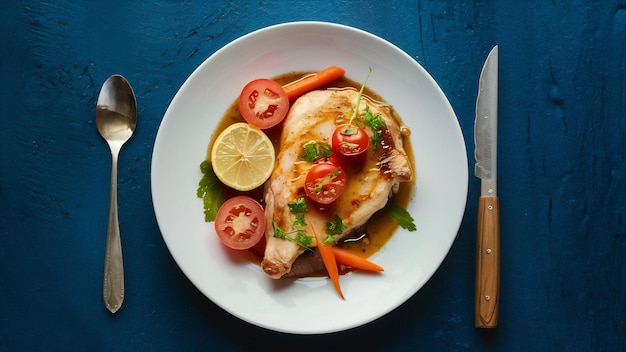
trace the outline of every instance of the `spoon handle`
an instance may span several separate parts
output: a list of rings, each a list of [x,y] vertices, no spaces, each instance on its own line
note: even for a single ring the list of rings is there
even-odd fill
[[[106,245],[105,253],[104,274],[103,296],[105,304],[108,310],[113,313],[117,312],[121,306],[124,298],[124,277],[122,251],[121,245],[118,216],[117,195],[117,167],[118,153],[112,150],[112,164],[111,183],[110,204]]]

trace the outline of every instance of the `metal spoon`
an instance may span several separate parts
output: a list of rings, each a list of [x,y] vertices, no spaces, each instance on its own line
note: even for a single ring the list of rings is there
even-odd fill
[[[137,119],[137,112],[135,95],[128,81],[120,75],[112,75],[104,82],[98,98],[96,112],[96,125],[100,134],[108,144],[112,155],[112,162],[110,202],[104,271],[103,297],[105,305],[110,312],[114,313],[118,311],[122,304],[124,296],[124,277],[117,204],[117,170],[118,156],[122,147],[131,137],[136,127]]]

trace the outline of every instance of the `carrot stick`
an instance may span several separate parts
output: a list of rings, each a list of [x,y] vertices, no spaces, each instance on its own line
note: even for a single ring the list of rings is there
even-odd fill
[[[363,270],[381,272],[385,270],[382,267],[347,250],[335,247],[331,247],[337,264],[345,265],[354,268]]]
[[[330,66],[330,67],[311,75],[283,86],[283,88],[289,99],[292,100],[307,92],[331,82],[339,78],[344,75],[345,71],[343,68],[336,66]]]
[[[317,246],[328,274],[335,288],[342,299],[345,299],[341,290],[339,283],[339,276],[337,264],[333,252],[332,246],[324,244],[316,231],[311,227],[316,238]]]

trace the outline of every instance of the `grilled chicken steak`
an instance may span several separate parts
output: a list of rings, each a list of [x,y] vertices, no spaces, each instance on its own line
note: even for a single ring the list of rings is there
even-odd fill
[[[330,139],[336,127],[349,122],[358,97],[358,92],[352,89],[320,90],[310,92],[297,99],[293,104],[288,115],[284,121],[283,130],[280,140],[280,151],[277,156],[275,169],[265,187],[265,216],[267,221],[266,234],[267,245],[261,265],[265,273],[272,278],[278,279],[289,273],[295,260],[305,249],[293,241],[274,237],[273,222],[280,228],[288,232],[292,230],[295,217],[290,211],[288,204],[292,203],[301,197],[306,197],[303,187],[307,172],[315,164],[297,158],[305,144],[311,141],[324,141],[331,145]],[[367,152],[365,164],[357,169],[344,168],[347,176],[347,187],[337,201],[322,209],[307,199],[307,210],[305,218],[308,225],[303,229],[311,236],[315,230],[322,238],[326,238],[326,223],[332,220],[336,213],[347,227],[337,239],[345,236],[366,223],[373,214],[385,206],[390,196],[397,191],[399,183],[412,180],[413,172],[410,161],[403,147],[400,126],[390,113],[389,107],[369,100],[364,95],[360,103],[359,116],[364,113],[366,105],[373,114],[380,114],[387,124],[387,130],[383,131],[382,146],[376,150],[370,145]],[[374,133],[368,128],[368,135]]]

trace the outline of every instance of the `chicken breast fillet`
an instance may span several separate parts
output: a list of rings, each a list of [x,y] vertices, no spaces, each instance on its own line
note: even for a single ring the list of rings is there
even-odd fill
[[[311,141],[324,141],[331,145],[331,137],[337,126],[348,123],[359,93],[352,89],[312,91],[298,98],[293,104],[288,115],[284,121],[283,131],[280,140],[280,151],[277,156],[275,168],[265,188],[265,216],[267,221],[266,236],[267,244],[261,265],[265,273],[272,278],[279,278],[290,272],[293,262],[305,250],[293,241],[275,237],[273,223],[286,232],[292,231],[295,217],[290,211],[288,204],[293,203],[300,197],[306,197],[303,186],[307,172],[314,164],[310,162],[302,161],[298,156],[305,144]],[[368,105],[372,114],[380,114],[386,122],[387,130],[383,131],[382,146],[375,152],[370,144],[368,150],[364,167],[354,170],[345,170],[347,178],[347,187],[338,200],[324,209],[307,201],[308,209],[305,215],[307,226],[303,229],[312,237],[314,229],[322,238],[326,237],[326,224],[338,215],[347,227],[338,238],[350,233],[356,228],[366,223],[375,212],[383,208],[394,191],[397,191],[399,182],[412,180],[413,170],[404,148],[399,124],[392,116],[388,106],[381,105],[369,100],[363,95],[360,105],[360,116]],[[368,135],[374,133],[367,127]]]

